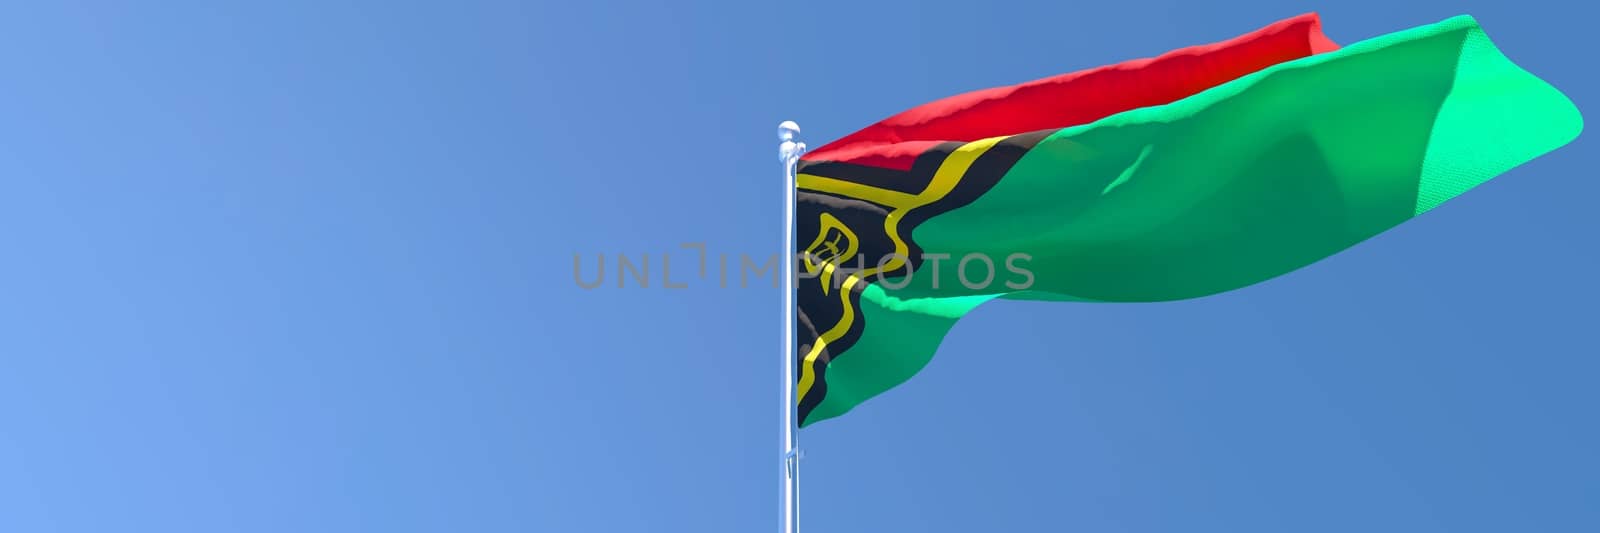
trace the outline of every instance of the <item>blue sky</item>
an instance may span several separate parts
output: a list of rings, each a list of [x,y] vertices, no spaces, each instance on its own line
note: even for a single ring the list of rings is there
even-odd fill
[[[777,527],[778,291],[689,281],[688,289],[580,288],[572,281],[572,255],[650,255],[655,278],[663,254],[688,275],[695,241],[730,257],[776,253],[781,193],[773,131],[780,119],[798,120],[812,146],[929,99],[1219,40],[1304,11],[1321,11],[1329,36],[1342,44],[1464,13],[1473,14],[1507,55],[1587,108],[1600,89],[1582,47],[1595,15],[1567,2],[1015,2],[727,3],[281,2],[250,6],[49,2],[0,7],[0,531],[475,531],[764,531]],[[999,302],[968,315],[919,377],[845,416],[804,430],[807,532],[1182,531],[1592,531],[1600,529],[1600,435],[1593,302],[1598,299],[1593,141],[1586,136],[1414,221],[1314,266],[1253,288],[1199,300],[1149,306]]]

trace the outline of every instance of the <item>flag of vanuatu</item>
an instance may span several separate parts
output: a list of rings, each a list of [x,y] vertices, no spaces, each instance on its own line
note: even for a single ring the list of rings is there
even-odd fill
[[[1305,14],[1221,43],[1178,50],[1161,56],[954,96],[898,114],[805,155],[798,165],[797,245],[802,277],[798,285],[797,386],[801,426],[831,418],[908,379],[929,361],[945,333],[965,313],[994,298],[1096,302],[1147,302],[1199,297],[1261,282],[1331,255],[1421,213],[1513,167],[1567,143],[1581,131],[1581,117],[1567,97],[1502,56],[1471,17],[1458,17],[1339,48],[1322,34],[1317,16]]]

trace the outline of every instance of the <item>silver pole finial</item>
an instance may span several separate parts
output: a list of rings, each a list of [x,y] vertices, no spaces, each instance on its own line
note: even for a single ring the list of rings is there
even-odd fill
[[[797,141],[800,130],[798,124],[793,121],[782,121],[778,128],[778,137],[780,141],[780,159],[786,166],[795,163],[791,159],[796,159],[806,151],[806,145],[802,142]]]

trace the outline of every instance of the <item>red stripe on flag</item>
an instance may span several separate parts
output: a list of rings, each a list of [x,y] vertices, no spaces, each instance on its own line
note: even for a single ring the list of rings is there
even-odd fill
[[[907,110],[804,155],[806,161],[835,161],[908,171],[917,156],[936,144],[949,141],[975,141],[983,138],[1080,125],[1131,109],[1169,103],[1266,67],[1339,48],[1322,33],[1318,14],[1309,13],[1278,22],[1227,41],[1179,49],[1154,58],[1147,58],[1050,77],[1021,84],[980,90],[938,100]]]

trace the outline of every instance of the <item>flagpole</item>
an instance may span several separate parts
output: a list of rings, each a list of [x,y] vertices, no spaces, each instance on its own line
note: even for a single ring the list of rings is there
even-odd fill
[[[806,151],[806,145],[798,141],[799,127],[794,121],[785,121],[779,124],[780,158],[784,166],[785,181],[784,190],[784,232],[781,270],[783,331],[781,373],[783,378],[781,403],[782,437],[781,453],[782,477],[782,533],[799,533],[799,452],[796,420],[797,401],[795,394],[797,361],[794,355],[795,345],[795,278],[793,270],[795,266],[794,232],[796,200],[796,170],[798,159]]]

